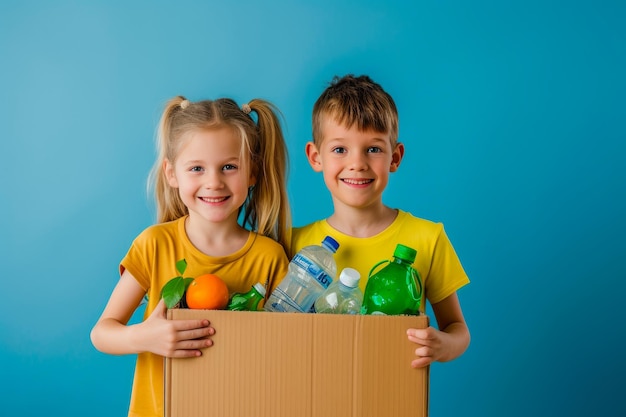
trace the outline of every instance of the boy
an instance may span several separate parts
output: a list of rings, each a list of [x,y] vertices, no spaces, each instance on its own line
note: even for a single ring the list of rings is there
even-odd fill
[[[290,253],[295,253],[305,246],[318,243],[329,234],[341,244],[335,256],[338,272],[347,266],[357,269],[361,275],[360,287],[364,290],[370,270],[378,261],[391,257],[397,244],[401,243],[418,251],[414,265],[423,280],[424,292],[420,309],[424,312],[426,298],[430,302],[439,328],[407,329],[408,340],[420,345],[415,351],[416,357],[411,364],[414,368],[426,366],[435,361],[445,362],[457,358],[466,350],[470,340],[469,332],[455,291],[470,282],[441,224],[414,217],[410,213],[385,206],[382,201],[382,195],[389,178],[389,173],[397,171],[404,154],[404,145],[398,141],[398,116],[395,104],[391,96],[367,76],[347,75],[341,78],[335,77],[315,103],[313,111],[313,142],[308,142],[305,149],[308,160],[314,171],[321,172],[332,197],[334,212],[330,217],[293,230]]]

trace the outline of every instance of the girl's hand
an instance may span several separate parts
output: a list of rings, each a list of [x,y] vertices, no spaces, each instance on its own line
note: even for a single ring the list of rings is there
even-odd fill
[[[407,329],[408,340],[421,346],[415,349],[415,355],[418,357],[411,362],[411,367],[416,368],[425,367],[435,361],[440,361],[445,355],[445,345],[444,341],[447,335],[431,326],[424,329]]]
[[[150,316],[145,321],[140,324],[141,330],[137,335],[137,342],[144,346],[142,350],[151,352],[165,357],[174,358],[181,358],[202,356],[201,349],[212,346],[213,342],[209,337],[215,334],[215,329],[211,327],[209,321],[205,319],[201,320],[167,320],[166,315],[167,308],[162,298]]]

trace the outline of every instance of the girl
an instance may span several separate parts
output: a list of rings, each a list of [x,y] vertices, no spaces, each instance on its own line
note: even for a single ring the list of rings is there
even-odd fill
[[[182,358],[200,356],[202,349],[213,345],[210,336],[216,333],[207,320],[167,320],[165,303],[160,296],[162,287],[177,274],[176,261],[186,259],[188,266],[184,276],[194,277],[207,273],[216,274],[226,282],[230,292],[247,292],[256,282],[263,282],[269,295],[287,272],[288,260],[284,250],[291,225],[286,187],[287,152],[276,109],[271,103],[256,98],[241,108],[231,99],[206,100],[193,103],[180,96],[172,99],[167,103],[159,125],[158,141],[159,155],[150,176],[157,204],[158,223],[144,230],[134,241],[120,265],[120,278],[101,316],[91,331],[91,341],[98,350],[111,354],[138,354],[130,406],[129,416],[163,416],[163,357]],[[143,321],[129,326],[129,320],[145,295],[148,299]],[[256,113],[256,123],[250,115],[252,111]]]

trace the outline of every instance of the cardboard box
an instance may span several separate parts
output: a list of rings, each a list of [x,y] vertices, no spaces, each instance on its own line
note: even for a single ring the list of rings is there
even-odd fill
[[[204,310],[174,309],[168,311],[168,319],[208,318],[216,330],[213,346],[206,349],[201,357],[188,359],[165,359],[165,417],[176,417],[423,417],[428,416],[429,368],[415,369],[410,367],[416,345],[408,341],[405,333],[408,328],[424,328],[428,326],[428,316],[374,316]]]

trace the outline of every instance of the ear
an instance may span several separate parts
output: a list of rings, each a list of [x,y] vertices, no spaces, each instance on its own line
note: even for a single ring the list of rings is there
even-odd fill
[[[320,153],[317,147],[312,141],[308,141],[305,147],[305,151],[308,161],[312,168],[316,172],[321,172],[323,169],[321,160]]]
[[[390,166],[390,172],[396,172],[398,169],[403,158],[405,149],[403,143],[399,142],[398,142],[392,154],[392,160]]]
[[[162,169],[165,177],[169,185],[174,188],[178,188],[178,184],[175,173],[174,165],[167,159],[165,159],[163,163]]]

